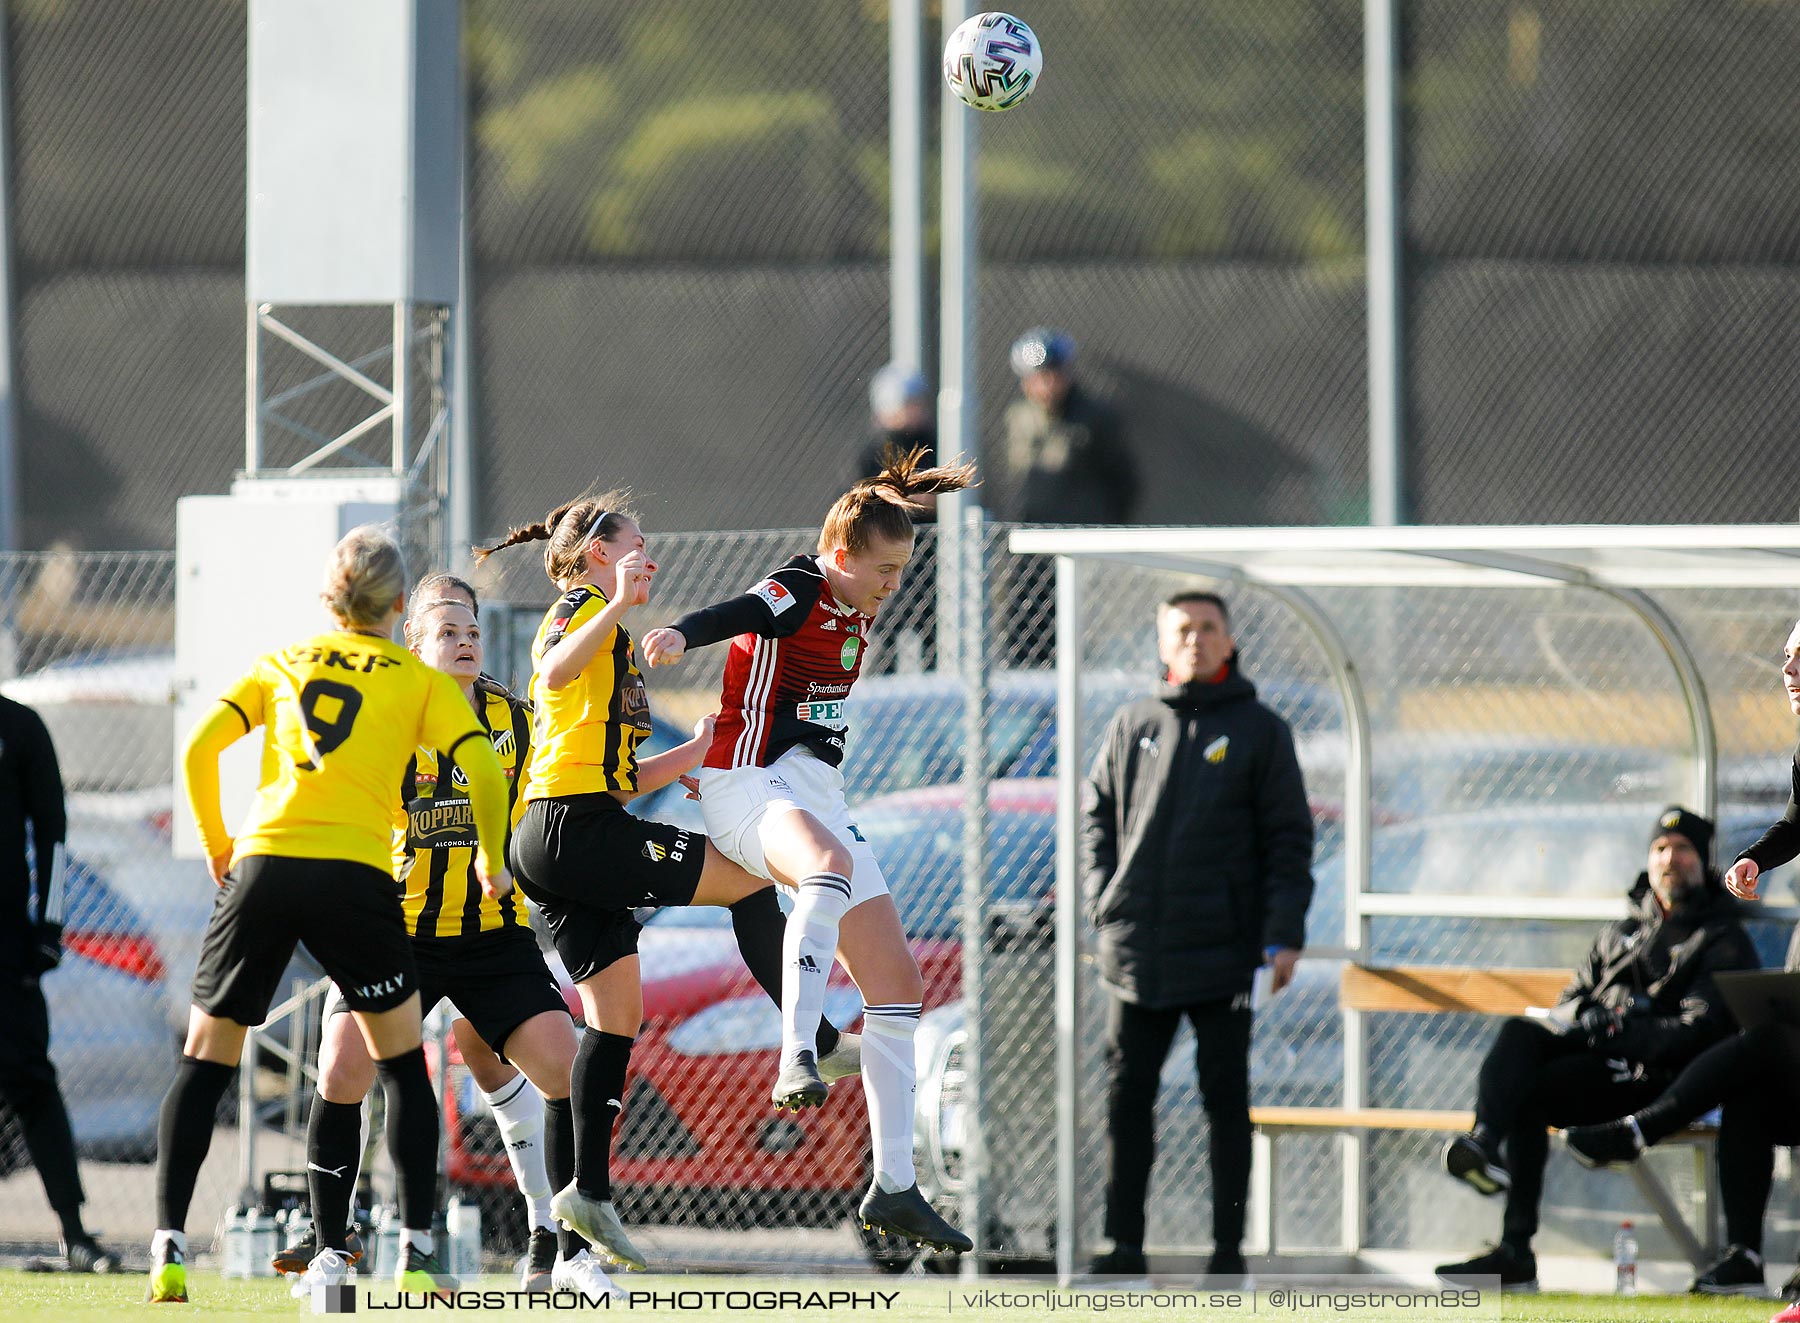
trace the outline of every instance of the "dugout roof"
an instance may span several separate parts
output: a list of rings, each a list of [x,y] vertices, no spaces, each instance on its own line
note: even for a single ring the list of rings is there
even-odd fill
[[[1800,524],[1771,525],[1439,526],[1276,528],[1054,528],[1018,530],[1010,536],[1013,552],[1116,561],[1265,585],[1371,587],[1522,587],[1545,582],[1619,589],[1800,587]]]

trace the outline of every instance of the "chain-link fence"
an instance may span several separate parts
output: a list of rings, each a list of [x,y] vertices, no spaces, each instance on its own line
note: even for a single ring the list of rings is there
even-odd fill
[[[1055,1203],[1052,902],[1057,744],[1048,561],[1009,554],[996,526],[984,533],[986,689],[980,696],[987,839],[978,899],[965,895],[967,683],[930,665],[952,650],[931,572],[917,575],[885,611],[852,701],[846,779],[859,827],[881,857],[926,981],[915,1145],[922,1182],[948,1210],[960,1210],[981,1176],[981,1248],[990,1260],[1043,1260],[1052,1252]],[[1314,594],[1338,624],[1371,701],[1374,889],[1530,897],[1614,897],[1636,876],[1653,811],[1688,795],[1688,721],[1666,662],[1630,611],[1602,595],[1568,588],[1492,591],[1338,589]],[[13,662],[2,690],[43,712],[60,749],[71,802],[71,958],[47,980],[56,1056],[85,1160],[92,1224],[129,1239],[149,1230],[155,1109],[171,1072],[211,889],[199,865],[170,856],[173,566],[168,556],[21,557],[0,564],[0,609]],[[736,1231],[793,1224],[840,1228],[842,1254],[857,1253],[847,1213],[868,1182],[866,1115],[856,1082],[841,1085],[826,1109],[782,1118],[765,1106],[779,1015],[742,968],[724,911],[664,910],[649,917],[642,944],[647,1009],[613,1164],[627,1218],[660,1258],[753,1262]],[[1301,961],[1298,981],[1259,1013],[1252,1055],[1254,1103],[1319,1108],[1344,1101],[1344,1031],[1336,997],[1345,912],[1346,717],[1327,662],[1305,625],[1271,595],[1247,588],[1231,595],[1244,669],[1295,732],[1317,830],[1309,942],[1327,952]],[[1774,659],[1800,593],[1682,590],[1661,597],[1699,652],[1720,737],[1720,855],[1740,849],[1785,804],[1790,726],[1777,703]],[[1491,1233],[1492,1208],[1447,1187],[1431,1137],[1379,1132],[1366,1140],[1362,1244],[1453,1252]],[[1192,577],[1115,566],[1084,572],[1083,761],[1119,704],[1154,687],[1153,605]],[[1463,1109],[1494,1022],[1474,1017],[1375,1017],[1367,1021],[1368,1105]],[[1573,965],[1594,927],[1525,918],[1372,918],[1365,958],[1386,964]],[[1164,1070],[1148,1237],[1153,1250],[1199,1251],[1210,1219],[1206,1130],[1185,1028]],[[735,592],[813,542],[806,531],[652,536],[657,594],[632,622],[636,634]],[[1286,1250],[1343,1245],[1344,1156],[1337,1137],[1291,1135],[1252,1200]],[[487,1205],[490,1251],[513,1244],[519,1214],[497,1135],[460,1067],[452,1066],[446,1113],[450,1186]],[[554,593],[531,546],[491,560],[483,587],[491,672],[524,688],[532,634]],[[1552,1157],[1541,1248],[1595,1252],[1639,1203],[1630,1182]],[[257,1174],[299,1168],[308,1083],[270,1054],[254,1079]],[[723,647],[650,674],[656,749],[678,742],[717,701]],[[1082,964],[1079,1188],[1101,1188],[1103,992]],[[0,1240],[41,1240],[52,1224],[11,1128],[0,1190]],[[235,1111],[215,1140],[190,1228],[202,1238],[240,1188]],[[1770,1209],[1770,1255],[1794,1253],[1800,1208],[1783,1189]],[[646,815],[698,827],[697,806],[675,786],[633,806]],[[854,1027],[860,999],[840,971],[826,1003],[836,1024]],[[1680,1199],[1692,1190],[1692,1162],[1681,1153],[1652,1157]],[[1785,924],[1756,926],[1765,962],[1780,960]],[[1100,1209],[1082,1203],[1081,1245],[1095,1246]],[[937,531],[925,531],[917,563],[938,564]],[[978,1124],[987,1158],[977,1169],[964,1159]],[[1672,1253],[1651,1227],[1645,1253]]]
[[[889,352],[888,6],[880,0],[668,0],[652,9],[590,0],[464,0],[474,288],[472,379],[482,528],[554,506],[570,473],[630,471],[662,527],[773,526],[810,517],[850,471],[867,429],[866,384]],[[1422,522],[1791,519],[1800,501],[1784,452],[1796,408],[1793,322],[1800,195],[1784,162],[1785,54],[1800,37],[1795,8],[1758,0],[1620,5],[1612,0],[1413,0],[1401,5],[1406,462],[1411,512]],[[1063,325],[1081,345],[1081,380],[1117,401],[1145,479],[1132,519],[1148,523],[1355,523],[1366,514],[1362,7],[1358,0],[1182,5],[1169,0],[1036,0],[1028,16],[1049,52],[1043,89],[1014,114],[981,117],[981,280],[974,365],[985,451],[997,460],[1003,409],[1016,393],[1004,349],[1027,325]],[[175,496],[227,487],[241,455],[247,7],[231,0],[48,0],[8,5],[17,309],[24,545],[169,546]],[[927,179],[938,138],[937,14],[927,7],[921,87]],[[991,508],[1014,517],[996,461]]]

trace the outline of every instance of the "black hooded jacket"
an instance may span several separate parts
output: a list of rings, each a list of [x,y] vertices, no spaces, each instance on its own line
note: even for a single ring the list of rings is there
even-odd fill
[[[1223,681],[1164,687],[1159,696],[1131,703],[1114,715],[1084,789],[1083,878],[1086,913],[1098,932],[1102,980],[1126,1001],[1157,1009],[1228,998],[1248,990],[1266,947],[1303,948],[1305,915],[1312,895],[1312,822],[1291,735],[1285,721],[1257,700],[1253,684],[1238,672],[1235,655]]]
[[[1741,921],[1739,904],[1724,890],[1720,875],[1708,868],[1703,888],[1665,915],[1652,890],[1647,873],[1639,875],[1631,891],[1632,914],[1604,928],[1560,1000],[1586,1006],[1599,1004],[1623,1012],[1623,1031],[1607,1053],[1670,1074],[1734,1029],[1734,1022],[1712,978],[1718,972],[1757,969],[1761,963]]]

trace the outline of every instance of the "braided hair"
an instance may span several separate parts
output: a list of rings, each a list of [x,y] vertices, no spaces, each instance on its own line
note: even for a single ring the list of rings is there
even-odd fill
[[[529,541],[546,540],[550,543],[543,554],[546,571],[553,582],[560,584],[583,573],[587,569],[586,546],[596,537],[604,540],[618,533],[626,520],[636,517],[626,506],[630,494],[621,489],[569,502],[548,512],[542,521],[511,528],[505,537],[492,546],[471,548],[478,564],[497,551]]]

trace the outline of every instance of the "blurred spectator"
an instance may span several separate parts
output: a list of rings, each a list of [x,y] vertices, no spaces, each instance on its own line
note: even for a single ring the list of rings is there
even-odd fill
[[[1085,391],[1074,379],[1075,343],[1067,333],[1042,326],[1026,331],[1011,345],[1010,360],[1022,395],[1007,407],[1001,463],[1012,504],[1008,517],[1028,524],[1118,524],[1130,521],[1139,495],[1136,468],[1116,409]]]
[[[1137,501],[1139,477],[1116,409],[1090,394],[1074,380],[1075,343],[1068,333],[1045,326],[1027,330],[1010,347],[1010,364],[1019,381],[1020,396],[1006,408],[1004,440],[995,466],[1006,501],[1003,518],[1030,524],[1116,524],[1129,522]],[[1054,646],[1054,563],[1049,557],[1027,557],[1015,567],[1013,583],[1004,592],[1004,653],[1013,666],[1041,666],[1051,662]]]
[[[919,531],[914,553],[900,588],[883,607],[881,627],[875,632],[863,669],[865,673],[930,670],[936,667],[936,596],[937,590],[936,493],[924,493],[913,498],[926,509],[913,520]],[[905,452],[924,447],[924,466],[934,465],[937,436],[931,388],[923,374],[898,362],[889,362],[876,372],[869,387],[871,438],[860,454],[854,477],[861,480],[881,473],[889,449]]]
[[[69,1119],[49,1052],[50,1035],[47,1004],[39,980],[61,964],[65,893],[65,801],[56,754],[48,730],[35,710],[0,696],[0,888],[0,1010],[8,1029],[0,1035],[0,1095],[18,1117],[30,1156],[61,1225],[64,1266],[71,1272],[116,1272],[121,1265],[117,1255],[99,1246],[85,1229],[80,1212],[84,1198]]]
[[[872,478],[882,471],[884,455],[891,446],[905,452],[919,446],[926,447],[926,466],[934,464],[937,433],[933,411],[933,392],[924,375],[898,362],[889,362],[876,372],[869,387],[871,438],[860,453],[854,478]],[[936,494],[925,494],[916,498],[929,512],[915,519],[915,524],[935,521]]]

